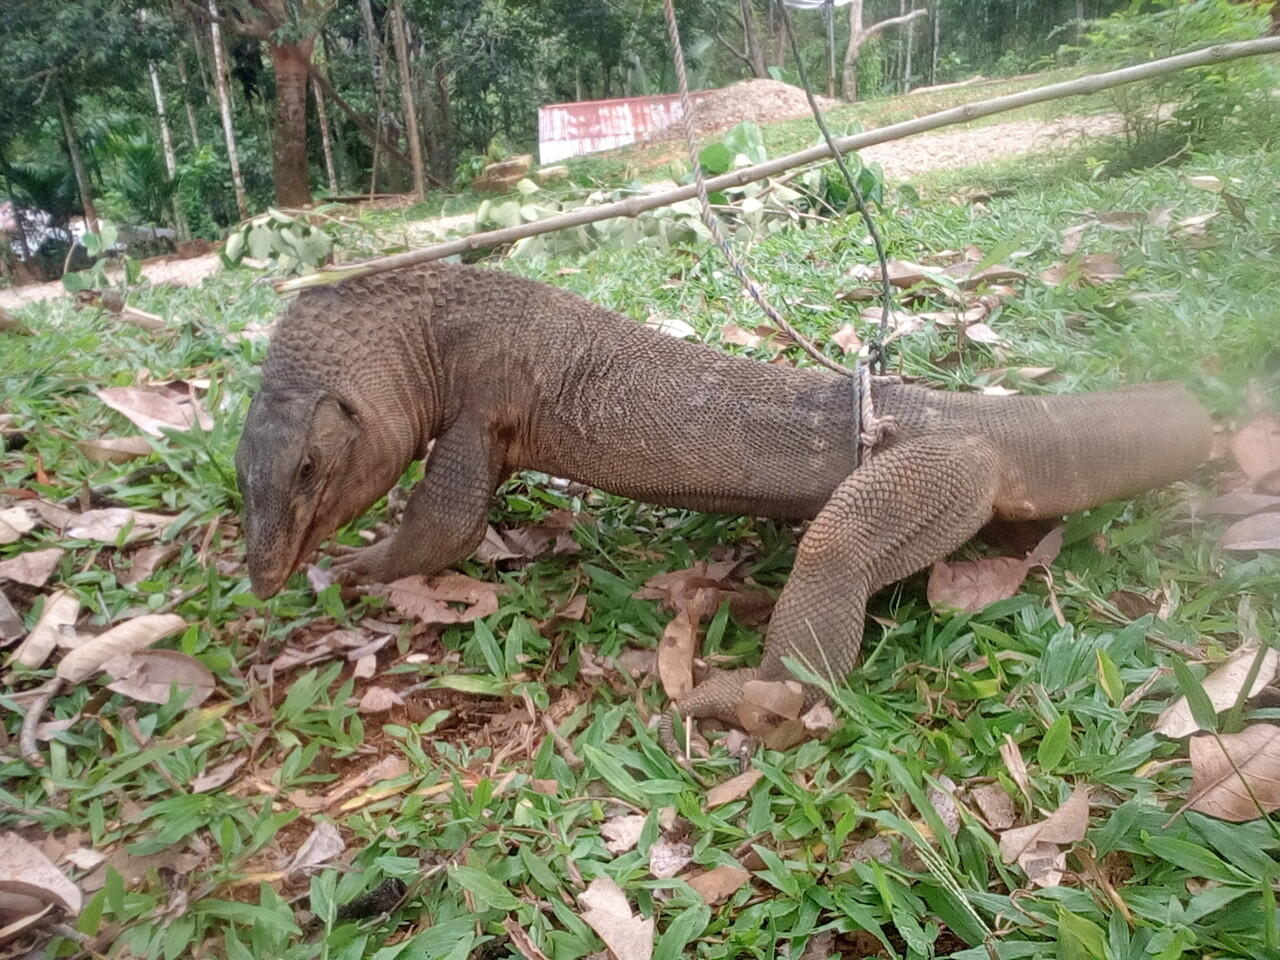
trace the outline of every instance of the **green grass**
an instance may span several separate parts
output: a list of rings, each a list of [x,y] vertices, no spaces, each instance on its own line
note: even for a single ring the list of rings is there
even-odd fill
[[[656,509],[600,494],[560,493],[534,475],[515,479],[494,510],[499,525],[529,524],[557,507],[582,511],[577,552],[496,571],[469,560],[462,569],[509,587],[483,625],[419,631],[376,598],[343,603],[332,588],[316,596],[300,577],[266,604],[251,597],[242,564],[231,459],[264,345],[235,335],[275,314],[276,297],[247,273],[225,273],[192,290],[141,290],[136,305],[172,318],[179,332],[161,340],[59,300],[21,311],[34,336],[0,335],[0,410],[26,438],[0,449],[0,486],[56,499],[123,477],[135,468],[91,465],[74,441],[135,432],[91,391],[140,379],[209,378],[213,431],[158,440],[155,460],[170,470],[114,491],[122,503],[177,516],[165,534],[181,551],[137,586],[119,582],[127,549],[69,541],[46,529],[0,549],[0,559],[55,542],[71,548],[51,580],[81,597],[86,634],[202,586],[179,610],[191,627],[166,645],[194,654],[218,676],[218,693],[198,710],[133,703],[90,680],[53,699],[49,719],[80,718],[40,747],[50,763],[38,771],[17,758],[20,695],[51,674],[10,671],[0,695],[8,746],[0,748],[0,825],[110,855],[107,868],[62,867],[87,887],[86,910],[73,922],[98,952],[137,957],[408,958],[517,957],[503,923],[523,927],[548,957],[569,960],[602,950],[575,903],[585,883],[607,874],[658,927],[657,957],[797,957],[824,932],[847,957],[1236,958],[1276,956],[1277,833],[1264,820],[1235,825],[1176,810],[1190,783],[1185,744],[1150,733],[1150,721],[1179,691],[1163,674],[1132,707],[1117,703],[1189,650],[1213,660],[1240,643],[1239,599],[1249,595],[1262,637],[1272,639],[1280,612],[1280,561],[1219,554],[1220,522],[1192,519],[1185,497],[1214,489],[1214,467],[1189,482],[1073,519],[1052,577],[1060,624],[1041,581],[971,617],[931,613],[918,575],[875,599],[861,666],[837,697],[842,726],[826,740],[751,758],[763,776],[744,798],[707,810],[704,788],[662,754],[646,721],[664,702],[654,685],[596,665],[631,647],[654,647],[668,614],[630,595],[648,576],[732,551],[766,589],[778,590],[790,566],[797,532],[784,524]],[[913,260],[974,243],[1031,275],[989,321],[1006,345],[960,347],[952,329],[930,327],[898,342],[901,371],[956,390],[987,382],[998,367],[1053,366],[1057,376],[1026,391],[1064,392],[1169,377],[1183,380],[1227,426],[1244,419],[1246,393],[1279,406],[1280,148],[1192,157],[1184,166],[1094,182],[1062,178],[1085,164],[1071,156],[947,175],[925,186],[926,204],[880,214],[892,256]],[[605,250],[569,263],[502,265],[575,290],[631,316],[679,315],[714,345],[724,325],[760,322],[717,253],[700,248],[658,256]],[[1093,788],[1089,835],[1070,852],[1065,885],[1027,892],[1021,869],[1002,863],[995,837],[965,808],[951,837],[924,791],[944,781],[1002,786],[1028,824],[1059,806],[1079,783]],[[834,298],[869,255],[855,220],[772,235],[746,253],[750,270],[823,348],[857,309]],[[1159,229],[1089,233],[1081,252],[1113,251],[1127,272],[1107,287],[1053,288],[1036,279],[1081,211],[1148,210],[1163,203],[1174,221],[1223,204],[1185,182],[1184,172],[1239,177],[1247,222],[1222,209],[1200,242]],[[709,908],[680,881],[653,879],[648,870],[662,809],[673,807],[696,866],[742,863],[754,876],[724,903]],[[335,629],[372,630],[369,620],[394,631],[372,679],[357,679],[344,659],[293,669],[267,684],[261,667]],[[337,825],[348,853],[309,877],[280,870],[318,822]],[[1167,620],[1112,621],[1098,612],[1110,594],[1161,589],[1173,600]],[[338,921],[335,908],[392,876],[408,886],[393,915]],[[760,632],[717,617],[703,651],[752,661]],[[637,850],[610,854],[600,832],[606,818],[633,811],[647,817]],[[371,683],[400,689],[436,678],[389,714],[360,715],[354,704]],[[326,791],[385,759],[400,761],[390,780],[318,805]],[[1018,190],[980,206],[946,199],[966,181]],[[224,786],[196,795],[189,787],[200,774],[238,758],[245,763]],[[1016,787],[998,750],[1010,738],[1029,767],[1029,794]],[[708,784],[738,773],[738,762],[720,749],[697,769]],[[552,613],[577,591],[587,595],[588,620],[547,625]],[[48,591],[6,587],[31,625]],[[852,853],[876,835],[891,840],[889,856],[860,862]],[[939,838],[921,860],[902,851],[923,829]],[[462,674],[504,700],[448,688]],[[1275,709],[1256,708],[1245,719],[1274,720]],[[572,753],[545,735],[545,715]]]

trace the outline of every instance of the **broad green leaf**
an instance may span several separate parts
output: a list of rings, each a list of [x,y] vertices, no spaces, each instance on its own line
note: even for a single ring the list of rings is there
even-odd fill
[[[1098,925],[1059,906],[1058,911],[1058,960],[1107,960],[1104,932]]]
[[[1194,719],[1203,730],[1212,732],[1217,730],[1217,715],[1212,703],[1201,682],[1181,659],[1176,657],[1172,659],[1173,670],[1180,688],[1187,701]]]
[[[478,901],[491,908],[509,912],[518,908],[520,902],[517,897],[488,873],[472,867],[456,866],[449,870],[450,877],[460,889],[469,891]]]

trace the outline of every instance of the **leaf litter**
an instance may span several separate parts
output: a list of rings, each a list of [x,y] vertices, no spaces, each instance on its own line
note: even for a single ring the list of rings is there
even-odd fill
[[[927,588],[927,600],[934,609],[950,609],[965,613],[976,612],[995,602],[1015,595],[1031,570],[1037,567],[1048,568],[1057,556],[1063,543],[1063,528],[1059,526],[1051,530],[1025,558],[1003,557],[988,557],[973,561],[938,561],[932,566]]]

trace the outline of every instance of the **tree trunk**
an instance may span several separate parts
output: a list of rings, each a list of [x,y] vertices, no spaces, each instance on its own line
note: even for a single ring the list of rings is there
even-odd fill
[[[313,37],[298,43],[269,43],[275,74],[275,116],[273,146],[273,175],[277,205],[289,208],[303,207],[311,203],[307,158],[306,129],[307,88],[309,68],[314,41]]]
[[[933,38],[930,63],[929,80],[930,85],[936,84],[936,73],[940,44],[941,0],[934,0],[933,7]]]
[[[857,71],[857,60],[866,35],[863,26],[863,0],[853,0],[849,5],[850,34],[848,44],[844,55],[841,97],[847,101],[856,101],[858,94]]]
[[[171,132],[168,120],[157,70],[154,62],[149,62],[148,66],[161,134],[162,144],[168,176],[171,182],[176,176],[176,159]],[[189,231],[183,211],[175,196],[172,202],[174,224],[179,241],[186,241],[189,237]]]
[[[385,102],[385,49],[379,38],[370,0],[360,0],[361,14],[376,96],[375,127],[377,134],[374,139],[370,187],[371,194],[376,192],[381,141],[386,135],[383,126],[383,106]]]
[[[904,61],[902,73],[902,93],[910,92],[911,86],[912,62],[913,58],[914,21],[906,25],[906,35]]]
[[[59,109],[66,145],[77,182],[86,226],[89,230],[96,233],[100,228],[98,217],[89,182],[77,141],[76,134],[72,121],[70,105],[64,93],[59,96]]]
[[[826,94],[828,98],[835,99],[835,53],[834,24],[835,10],[833,0],[826,0],[823,7],[823,13],[825,32],[825,40],[827,71]]]
[[[425,197],[426,189],[415,99],[413,93],[413,88],[402,2],[394,0],[389,9],[400,76],[402,104],[413,172],[414,192],[418,199]]]
[[[764,50],[760,43],[755,26],[751,0],[740,0],[740,7],[744,38],[744,47],[747,60],[754,77],[759,78],[767,78],[768,74],[765,63]]]
[[[237,152],[222,45],[215,0],[209,0],[209,10],[213,18],[210,23],[210,30],[214,60],[214,77],[224,134],[232,176],[238,212],[242,220],[248,217],[247,200]]]
[[[316,102],[318,121],[320,130],[327,177],[330,193],[336,195],[338,191],[338,183],[324,98],[323,93],[318,82],[313,79],[313,92]]]
[[[182,90],[182,97],[191,135],[193,148],[198,149],[201,144],[196,114],[188,92],[189,82],[182,55],[180,54],[175,58]]]
[[[857,96],[857,62],[861,47],[866,40],[889,27],[901,24],[908,24],[928,12],[924,9],[917,9],[903,15],[882,20],[864,29],[863,24],[863,0],[853,0],[850,4],[850,36],[843,63],[844,70],[842,88],[842,96],[847,100],[854,100]]]
[[[434,76],[436,92],[437,120],[436,128],[442,148],[446,169],[452,170],[454,158],[454,133],[452,124],[451,105],[448,83],[448,75],[442,59],[438,57],[435,65]]]

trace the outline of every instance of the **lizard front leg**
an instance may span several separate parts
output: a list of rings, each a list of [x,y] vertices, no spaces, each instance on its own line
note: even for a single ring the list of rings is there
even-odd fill
[[[504,472],[502,453],[482,423],[466,416],[457,421],[436,439],[426,463],[424,477],[411,492],[400,527],[388,538],[372,546],[356,549],[336,559],[332,567],[340,582],[347,584],[365,582],[383,583],[414,574],[432,575],[473,552],[483,537],[492,498]]]
[[[734,724],[744,682],[751,679],[784,680],[792,677],[782,660],[790,658],[838,684],[853,667],[860,648],[868,599],[877,589],[917,571],[959,547],[989,520],[1000,481],[1001,457],[983,437],[935,434],[887,444],[839,485],[801,539],[792,573],[772,616],[760,668],[718,672],[681,698],[677,705],[681,713],[692,718],[713,717]],[[806,689],[808,703],[816,701],[818,690]]]

